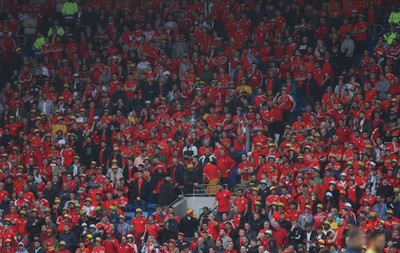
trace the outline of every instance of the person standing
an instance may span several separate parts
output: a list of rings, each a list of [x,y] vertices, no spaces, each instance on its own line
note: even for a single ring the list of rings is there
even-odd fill
[[[179,223],[179,232],[182,232],[185,236],[190,238],[193,237],[195,232],[198,231],[198,227],[199,225],[198,220],[194,217],[193,216],[194,210],[190,208],[187,208],[185,212],[186,214],[186,216],[181,219]]]
[[[132,198],[134,202],[135,207],[139,207],[143,210],[146,210],[146,199],[148,195],[149,191],[149,184],[145,178],[143,178],[143,171],[139,170],[136,175],[137,175],[137,177],[133,182],[131,190]]]
[[[282,86],[280,96],[277,97],[277,100],[281,107],[282,108],[283,120],[286,123],[284,124],[288,124],[291,114],[295,109],[296,108],[296,104],[295,100],[292,96],[287,93],[287,88]]]
[[[43,223],[43,219],[38,216],[38,211],[35,207],[33,210],[32,208],[31,214],[27,221],[26,225],[26,229],[30,232],[29,236],[29,240],[33,240],[33,236],[36,234],[39,234],[41,231],[41,227]]]
[[[172,184],[173,183],[173,179],[171,177],[167,176],[166,178],[165,176],[164,182],[160,187],[160,195],[159,193],[157,204],[163,206],[168,206],[178,198],[178,196],[175,192],[175,190]]]
[[[351,34],[350,33],[346,33],[346,36],[341,45],[341,49],[340,50],[343,55],[343,61],[344,69],[347,70],[351,68],[352,64],[353,57],[355,48],[354,40],[351,38]]]
[[[78,12],[78,5],[75,1],[71,0],[69,0],[64,3],[64,4],[61,11],[64,17],[64,21],[66,25],[70,25],[69,26],[73,24],[76,17],[76,15]]]
[[[221,221],[222,214],[224,213],[228,214],[228,213],[230,210],[230,205],[231,207],[230,201],[232,197],[232,193],[228,190],[223,187],[222,183],[218,183],[217,186],[217,194],[216,192],[212,210],[215,206],[218,201],[217,214],[216,216],[218,221]]]
[[[42,96],[42,98],[39,103],[38,108],[41,112],[47,115],[51,113],[52,113],[53,109],[54,108],[53,103],[47,96],[47,94],[43,93]]]

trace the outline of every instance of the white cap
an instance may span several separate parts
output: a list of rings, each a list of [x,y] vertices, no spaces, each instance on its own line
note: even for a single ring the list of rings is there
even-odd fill
[[[337,185],[336,184],[336,182],[332,180],[332,181],[329,182],[329,184]]]
[[[344,206],[347,207],[351,208],[353,206],[348,202],[346,202]]]
[[[333,197],[332,193],[330,192],[328,192],[324,195],[327,196]]]

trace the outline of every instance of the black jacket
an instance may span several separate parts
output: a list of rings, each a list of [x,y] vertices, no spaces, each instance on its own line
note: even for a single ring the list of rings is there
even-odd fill
[[[65,241],[66,243],[66,247],[70,252],[74,252],[77,246],[78,242],[76,235],[72,232],[70,231],[67,233],[62,233],[60,236],[60,241]]]
[[[89,166],[92,161],[93,157],[95,157],[94,155],[98,153],[96,145],[92,142],[91,142],[83,145],[81,152],[81,161],[84,165]]]
[[[43,223],[43,219],[39,217],[29,217],[26,224],[26,228],[30,233],[30,235],[39,234],[41,231],[41,227]]]
[[[372,124],[370,120],[366,119],[365,119],[362,126],[361,125],[360,123],[362,122],[359,122],[359,128],[361,129],[362,133],[366,133],[370,134],[372,131]]]
[[[133,182],[131,190],[132,198],[134,200],[138,197],[140,197],[143,201],[148,196],[149,190],[149,184],[144,178],[142,183],[140,192],[139,193],[139,188],[138,179],[137,179]]]
[[[315,231],[311,231],[310,241],[312,242],[316,242],[317,240],[317,232]],[[306,246],[307,235],[306,230],[304,233],[304,241],[303,245],[304,243]]]
[[[247,252],[250,253],[258,253],[258,250],[259,246],[258,245],[254,247],[249,247]]]
[[[104,164],[106,166],[108,165],[111,155],[112,152],[110,148],[108,147],[106,147],[103,152],[102,158],[101,156],[100,158],[101,149],[99,149],[97,153],[98,153],[97,155],[98,159],[96,159],[99,165],[102,164]]]
[[[178,196],[177,195],[173,187],[170,182],[166,182],[160,186],[160,192],[158,198],[157,204],[165,206],[169,205],[174,201],[176,200]]]
[[[258,238],[257,237],[257,232],[256,232],[253,230],[247,230],[249,231],[245,231],[246,236],[249,240],[254,239]]]
[[[234,229],[231,229],[231,230],[227,232],[227,235],[232,238],[233,241],[236,241],[239,237],[238,231]]]
[[[164,225],[163,237],[164,241],[165,242],[171,240],[169,239],[173,239],[176,240],[177,238],[178,229],[179,225],[177,221],[174,219],[169,219]]]
[[[303,97],[309,97],[307,96],[316,97],[318,96],[318,88],[316,80],[312,78],[312,79],[309,80],[309,79],[304,80],[302,88],[302,91]],[[310,93],[308,94],[307,95],[307,90]]]
[[[265,220],[264,220],[260,218],[260,219],[257,220],[251,219],[249,222],[251,229],[255,231],[261,231],[259,230],[263,229]]]
[[[384,186],[383,185],[381,186],[377,189],[377,195],[381,195],[386,199],[388,197],[392,196],[394,191],[394,190],[393,186],[390,185]]]
[[[304,230],[299,227],[298,227],[289,231],[288,236],[288,241],[289,245],[297,245],[302,244],[305,238],[305,234]]]
[[[198,231],[199,222],[198,221],[196,218],[192,217],[190,219],[186,216],[180,220],[179,227],[179,231],[183,233],[185,236],[186,237],[193,237],[195,231]]]
[[[184,181],[184,168],[182,164],[178,164],[177,166],[171,167],[171,174],[172,176],[179,185],[183,185]]]

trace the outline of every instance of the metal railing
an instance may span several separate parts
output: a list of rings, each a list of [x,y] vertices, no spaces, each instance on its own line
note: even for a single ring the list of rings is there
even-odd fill
[[[203,196],[201,197],[208,196],[215,196],[217,185],[215,184],[200,184],[197,186],[193,186],[193,193],[191,194],[185,194],[188,196]],[[224,188],[227,188],[228,185],[227,184],[223,184]]]
[[[169,207],[171,207],[182,199],[184,198],[183,188],[178,188],[180,192],[180,193],[177,199],[170,204]]]

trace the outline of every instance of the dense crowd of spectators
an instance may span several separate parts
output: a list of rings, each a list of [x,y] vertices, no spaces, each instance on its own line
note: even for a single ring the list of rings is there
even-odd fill
[[[400,249],[399,128],[400,75],[398,27],[400,23],[397,1],[383,0],[278,1],[248,0],[131,0],[66,0],[3,0],[0,27],[0,85],[2,90],[0,108],[0,252],[69,253],[176,253],[183,252],[206,253],[288,253],[356,251],[367,250],[366,236],[371,236],[369,253],[396,252]],[[197,218],[189,207],[184,217],[178,217],[170,205],[177,197],[202,188],[215,199],[213,206],[205,206]],[[381,39],[371,39],[369,30],[386,16],[390,27]]]

